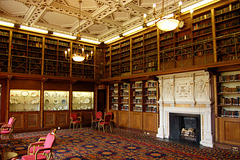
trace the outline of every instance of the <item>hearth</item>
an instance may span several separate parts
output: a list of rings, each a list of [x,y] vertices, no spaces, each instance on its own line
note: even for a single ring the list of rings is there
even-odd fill
[[[196,142],[198,145],[200,142],[201,136],[200,119],[200,115],[194,114],[189,114],[173,113],[169,113],[170,117],[170,139],[176,139],[190,141]]]

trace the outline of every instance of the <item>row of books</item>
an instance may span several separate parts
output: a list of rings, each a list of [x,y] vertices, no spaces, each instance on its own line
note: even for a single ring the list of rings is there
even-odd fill
[[[128,103],[128,99],[121,99],[121,103]]]
[[[219,104],[222,105],[236,105],[236,106],[240,105],[240,97],[234,98],[230,98],[220,97],[219,100]]]
[[[237,20],[234,20],[230,22],[222,24],[217,25],[216,27],[216,31],[229,28],[234,26],[238,26],[240,24],[240,20],[239,19],[235,19]]]
[[[221,87],[220,88],[220,93],[240,93],[240,86],[236,86],[235,88],[225,87],[227,86],[223,86]]]
[[[239,16],[240,14],[240,12],[238,11],[236,12],[230,13],[220,16],[216,17],[216,22],[217,22],[229,19],[235,17]]]
[[[205,14],[201,16],[194,18],[193,21],[194,22],[200,21],[211,17],[211,13],[206,13],[208,14]]]
[[[193,25],[193,30],[201,29],[202,28],[206,27],[211,26],[211,21],[209,21],[207,22],[201,23],[197,23]]]
[[[219,82],[227,82],[240,81],[240,74],[236,74],[234,75],[223,75],[219,76]]]
[[[128,92],[120,91],[120,96],[128,96],[130,94]]]
[[[142,91],[134,91],[133,94],[133,96],[142,96]]]
[[[221,112],[221,117],[228,117],[235,118],[239,118],[240,111],[233,111],[222,109]]]
[[[152,99],[147,99],[145,100],[145,104],[156,104],[156,99],[150,98]]]
[[[156,87],[157,86],[157,82],[155,81],[147,81],[149,82],[145,82],[145,86],[146,88],[149,87]]]
[[[9,32],[4,31],[0,30],[0,36],[9,36]]]
[[[227,7],[219,9],[220,10],[216,10],[216,15],[217,15],[228,12],[232,10],[238,9],[240,7],[240,3],[236,3],[234,4],[229,4]]]

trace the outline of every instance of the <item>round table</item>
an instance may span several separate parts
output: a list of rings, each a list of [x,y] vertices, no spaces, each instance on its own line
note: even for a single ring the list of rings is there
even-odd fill
[[[15,152],[4,152],[3,155],[4,160],[8,160],[13,158],[17,156],[18,154]]]

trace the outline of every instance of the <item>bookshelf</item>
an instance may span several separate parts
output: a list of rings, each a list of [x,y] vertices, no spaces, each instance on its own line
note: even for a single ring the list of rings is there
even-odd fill
[[[143,35],[137,37],[132,39],[132,73],[135,74],[139,73],[143,73],[143,62],[144,48]]]
[[[215,13],[216,31],[216,36],[220,38],[217,39],[217,57],[218,61],[223,61],[234,60],[239,58],[239,51],[240,51],[239,47],[239,43],[240,41],[238,37],[235,33],[239,33],[240,31],[240,19],[239,21],[240,13],[240,3],[238,2],[234,2],[236,3],[231,3],[220,7],[215,9]]]
[[[150,72],[157,71],[158,69],[158,52],[157,47],[158,49],[157,38],[157,30],[155,30],[153,31],[145,34],[144,37],[144,69],[145,72]]]
[[[218,143],[230,145],[240,145],[239,136],[240,132],[239,131],[240,120],[239,116],[240,112],[240,71],[229,71],[227,72],[220,72],[217,78],[217,102],[218,102],[216,106],[215,113],[216,131],[217,135],[216,136],[216,142]]]
[[[119,110],[125,111],[129,111],[129,86],[131,86],[127,83],[120,83],[119,86],[120,84],[119,88],[120,86],[119,91],[119,103],[120,101],[119,106]]]
[[[92,55],[92,58],[87,61],[82,62],[84,63],[84,71],[83,75],[84,73],[84,78],[86,78],[93,79],[94,77],[94,70],[95,72],[94,67],[94,55]],[[91,50],[94,54],[94,47],[86,45],[84,45],[85,50],[86,54],[91,55]]]
[[[128,40],[121,43],[121,57],[120,62],[121,60],[121,74],[122,76],[126,75],[130,75],[130,40]]]
[[[111,110],[119,110],[118,105],[119,100],[118,97],[119,96],[118,93],[118,83],[114,83],[116,84],[111,84],[110,86],[109,101],[109,105]]]
[[[104,62],[104,78],[109,78],[110,76],[110,71],[111,57],[110,59],[111,55],[110,50],[112,48],[108,47],[106,49],[105,47],[105,52],[104,53],[105,57]]]
[[[143,112],[143,85],[142,81],[135,81],[137,82],[133,82],[131,85],[131,91],[132,89],[131,93],[132,95],[131,94],[132,100],[131,107],[131,111],[138,112]]]
[[[159,43],[160,53],[160,69],[163,70],[173,68],[175,68],[175,60],[174,45],[174,35],[173,31],[169,32],[160,32],[160,39]]]
[[[120,45],[119,43],[117,44],[112,46],[111,49],[111,77],[116,77],[121,76],[120,67],[120,55],[121,57],[120,52]]]
[[[196,65],[209,63],[214,62],[213,46],[213,42],[212,37],[213,39],[212,28],[212,15],[211,10],[209,10],[207,11],[197,15],[193,15],[192,24],[192,30],[193,42],[194,60],[194,64]]]
[[[8,72],[8,66],[9,50],[9,38],[10,32],[8,32],[10,31],[0,30],[0,72]]]
[[[143,93],[144,101],[144,112],[158,113],[157,112],[157,99],[158,101],[157,92],[157,81],[149,80],[148,81],[144,81],[144,95]]]

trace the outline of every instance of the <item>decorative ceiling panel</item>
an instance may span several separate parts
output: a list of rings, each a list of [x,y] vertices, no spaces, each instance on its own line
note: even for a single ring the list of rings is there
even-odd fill
[[[0,20],[12,22],[18,24],[28,25],[33,27],[46,29],[49,31],[54,31],[76,35],[80,30],[82,37],[89,37],[95,40],[104,41],[144,24],[143,23],[143,14],[147,12],[147,21],[153,20],[152,12],[153,14],[152,6],[155,2],[157,6],[156,9],[157,15],[161,15],[162,5],[162,0],[82,0],[80,11],[79,8],[79,4],[78,0],[0,0]],[[164,0],[164,11],[173,11],[178,9],[178,4],[179,0]],[[183,4],[183,7],[186,7],[199,1],[200,0],[182,0]],[[79,22],[79,17],[81,14],[80,23]]]

